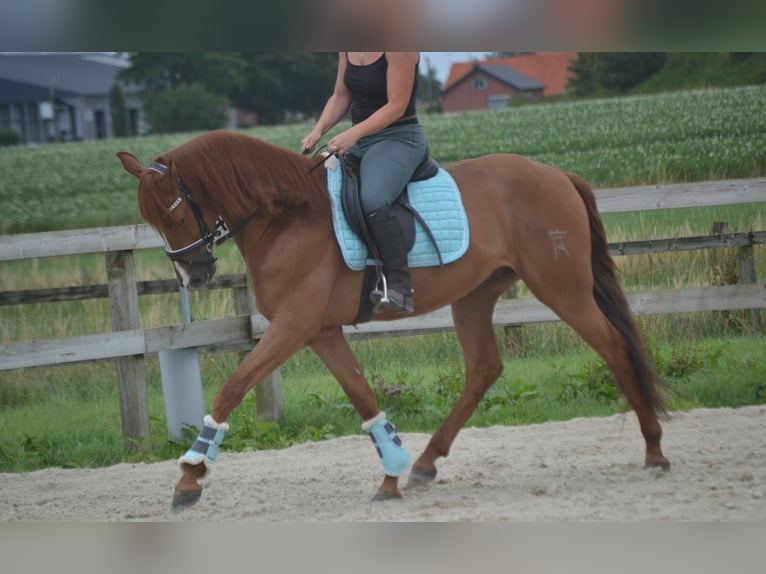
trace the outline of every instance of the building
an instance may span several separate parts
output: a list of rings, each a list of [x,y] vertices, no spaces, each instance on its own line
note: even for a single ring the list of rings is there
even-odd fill
[[[472,110],[505,108],[515,98],[521,97],[534,100],[564,93],[570,76],[569,66],[576,57],[575,52],[541,52],[479,61],[453,63],[442,93],[442,111],[453,112]]]
[[[104,139],[113,137],[109,93],[117,79],[118,72],[131,64],[125,59],[100,53],[0,53],[0,130],[10,129],[18,132],[23,143],[30,144],[58,141],[71,141]],[[142,132],[142,102],[139,96],[139,88],[132,84],[122,85],[128,110],[129,132],[135,134]]]

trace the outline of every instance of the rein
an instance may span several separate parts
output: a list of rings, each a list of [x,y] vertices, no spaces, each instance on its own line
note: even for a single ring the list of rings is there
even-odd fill
[[[258,212],[254,211],[230,230],[220,215],[216,220],[214,228],[211,232],[206,223],[199,204],[179,177],[176,183],[180,194],[168,208],[168,212],[172,213],[184,200],[188,202],[197,222],[201,238],[184,247],[176,249],[170,249],[166,244],[165,249],[166,255],[173,261],[183,262],[192,265],[207,265],[212,263],[216,260],[212,255],[213,249],[240,232],[249,222],[257,216]],[[156,162],[152,162],[146,168],[165,176],[168,167]],[[181,258],[203,247],[207,250],[201,258],[183,261]]]
[[[338,151],[328,154],[330,155],[323,156],[321,160],[314,164],[308,171],[309,173],[313,172],[325,163],[329,158],[334,156],[338,156]],[[326,147],[326,143],[318,149],[312,156],[312,158],[316,158],[320,153],[322,149]],[[303,154],[306,155],[310,152],[304,150]]]

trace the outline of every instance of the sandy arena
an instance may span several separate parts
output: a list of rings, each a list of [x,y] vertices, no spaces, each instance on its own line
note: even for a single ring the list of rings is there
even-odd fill
[[[173,521],[343,521],[368,522],[517,521],[762,521],[766,515],[766,405],[734,409],[702,409],[676,414],[664,424],[663,450],[673,463],[671,472],[643,469],[643,442],[634,413],[518,427],[464,428],[454,445],[451,456],[438,462],[439,476],[428,488],[403,489],[404,499],[379,503],[369,502],[382,477],[371,441],[363,435],[300,445],[285,450],[221,454],[199,504],[176,515],[169,508],[179,471],[174,461],[149,464],[123,464],[101,469],[49,469],[23,474],[0,474],[0,521],[160,522]],[[402,433],[403,442],[415,459],[430,437],[417,433]],[[406,474],[399,484],[406,486]]]

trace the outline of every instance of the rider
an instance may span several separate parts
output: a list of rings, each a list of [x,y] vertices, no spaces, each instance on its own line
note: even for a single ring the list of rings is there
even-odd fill
[[[399,196],[428,150],[428,142],[417,119],[415,101],[417,87],[419,52],[340,52],[335,88],[314,128],[302,141],[302,150],[311,152],[321,137],[340,121],[350,109],[352,127],[332,137],[328,144],[329,152],[341,155],[348,153],[360,158],[360,186],[361,202],[372,238],[377,246],[387,284],[389,302],[385,305],[401,313],[411,313],[413,309],[412,291],[402,230],[391,210],[392,203]]]

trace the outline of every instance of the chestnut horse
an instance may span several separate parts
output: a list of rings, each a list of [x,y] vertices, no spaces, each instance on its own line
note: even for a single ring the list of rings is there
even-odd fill
[[[139,179],[138,201],[142,217],[161,234],[181,285],[199,288],[216,273],[212,248],[221,234],[233,237],[245,261],[259,311],[270,321],[265,334],[219,391],[198,442],[203,446],[181,461],[182,476],[176,486],[173,507],[179,509],[195,503],[203,490],[199,482],[217,453],[229,415],[251,389],[300,349],[309,346],[332,372],[364,422],[381,419],[375,395],[342,332],[342,326],[353,323],[359,309],[363,272],[350,270],[344,262],[334,234],[325,170],[310,170],[316,160],[245,135],[211,131],[160,155],[147,167],[129,152],[118,153],[125,170]],[[661,427],[657,418],[664,413],[661,383],[647,357],[638,328],[617,278],[591,187],[580,177],[517,155],[495,154],[444,165],[460,188],[470,227],[470,243],[463,257],[445,266],[412,269],[415,315],[421,315],[451,304],[455,331],[465,358],[465,387],[458,401],[411,468],[410,484],[423,484],[435,479],[437,458],[447,456],[454,439],[503,369],[491,320],[499,296],[519,279],[603,357],[639,421],[646,445],[645,464],[668,469],[670,464],[661,451]],[[374,498],[399,497],[398,472],[387,472],[384,464],[384,478]],[[390,320],[402,317],[387,309],[373,320]],[[387,426],[399,446],[392,424]]]

